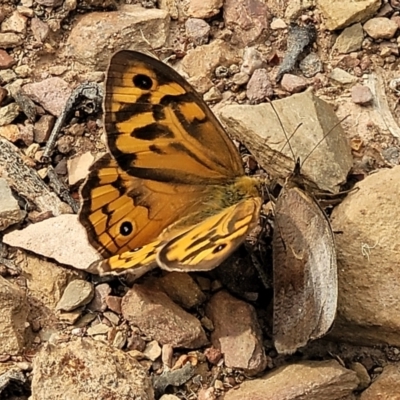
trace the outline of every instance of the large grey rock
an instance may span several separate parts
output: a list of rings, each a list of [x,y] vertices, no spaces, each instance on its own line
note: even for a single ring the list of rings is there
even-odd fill
[[[294,169],[294,159],[300,158],[302,166],[301,172],[309,182],[321,189],[333,192],[337,192],[341,183],[345,181],[353,162],[350,148],[347,139],[338,119],[331,106],[326,102],[309,91],[293,95],[284,99],[274,101],[272,106],[266,103],[253,106],[249,105],[226,105],[218,111],[221,120],[226,127],[228,132],[245,145],[265,170],[274,178],[284,180]]]
[[[399,233],[400,215],[400,165],[390,169],[383,169],[371,175],[356,185],[358,189],[350,194],[332,213],[331,222],[333,231],[338,232],[335,236],[338,260],[338,276],[339,286],[338,315],[331,336],[344,340],[366,345],[389,344],[400,346],[400,268],[400,238]]]
[[[83,64],[92,66],[100,69],[104,69],[108,63],[110,57],[116,50],[125,49],[149,50],[163,46],[168,36],[169,24],[170,19],[168,14],[165,10],[152,9],[148,9],[135,5],[125,5],[117,11],[104,13],[100,12],[95,12],[89,13],[83,16],[74,27],[69,35],[66,45],[65,55]]]
[[[85,338],[67,343],[60,343],[56,345],[46,344],[35,357],[33,365],[32,395],[30,400],[57,399],[63,399],[96,400],[100,399],[129,400],[134,399],[153,400],[154,396],[151,381],[143,367],[132,357],[119,350],[98,341]]]

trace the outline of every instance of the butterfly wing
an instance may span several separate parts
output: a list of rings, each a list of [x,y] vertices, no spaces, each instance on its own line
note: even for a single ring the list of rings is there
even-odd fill
[[[116,161],[107,154],[92,165],[90,173],[81,190],[82,205],[79,214],[79,220],[86,229],[90,243],[98,250],[103,257],[109,257],[116,254],[121,254],[142,247],[156,239],[164,229],[173,223],[184,214],[189,213],[192,209],[197,208],[205,191],[205,187],[190,185],[176,185],[135,178],[129,175],[119,168]]]
[[[110,274],[118,275],[129,272],[137,277],[158,265],[169,271],[206,271],[214,268],[225,260],[245,239],[247,235],[257,222],[261,204],[261,198],[253,198],[241,202],[224,210],[185,230],[179,232],[167,230],[168,239],[164,236],[149,243],[133,251],[128,251],[94,263],[89,267],[88,271],[99,275]]]
[[[231,239],[232,243],[224,243],[225,249],[213,258],[209,248],[204,246],[204,254],[195,258],[201,262],[199,269],[210,269],[231,252],[244,238],[241,233],[235,234],[230,223],[234,225],[248,210],[251,221],[244,228],[249,228],[259,210],[259,200],[255,200],[257,205],[245,203],[229,211],[223,210],[245,198],[254,196],[255,185],[245,185],[250,193],[243,193],[243,184],[236,193],[223,191],[225,187],[231,187],[244,176],[241,160],[236,148],[203,100],[183,78],[171,68],[151,57],[132,51],[119,51],[112,57],[107,75],[104,103],[104,116],[107,141],[112,157],[108,154],[95,163],[81,191],[83,202],[79,218],[87,230],[90,243],[107,259],[90,268],[100,273],[120,273],[130,268],[136,269],[155,264],[155,260],[165,266],[171,261],[171,269],[196,265],[178,250],[181,243],[186,244],[187,235],[181,232],[190,231],[194,240],[213,240],[210,236],[202,236],[202,229],[208,229],[211,225],[202,226],[202,221],[211,215],[222,213],[222,234],[215,228],[218,240]],[[249,231],[242,227],[240,232]]]
[[[227,179],[242,176],[244,172],[241,160],[236,148],[216,118],[196,91],[173,69],[152,57],[137,52],[122,50],[112,56],[107,74],[104,104],[105,116],[105,125],[109,149],[121,169],[131,176],[163,182],[181,184],[218,184],[225,183]]]
[[[181,233],[166,242],[159,251],[157,257],[157,262],[161,268],[171,271],[205,271],[210,270],[222,263],[245,239],[247,235],[254,227],[258,220],[261,204],[261,198],[251,198],[240,202],[208,218],[200,223]]]
[[[335,317],[337,304],[337,274],[336,255],[333,234],[328,220],[324,213],[315,200],[297,187],[284,188],[277,200],[275,210],[275,217],[276,223],[273,240],[274,270],[274,310],[273,327],[275,347],[279,353],[292,353],[312,340],[323,336],[331,326]]]
[[[157,266],[156,256],[158,251],[161,247],[162,243],[159,239],[154,241],[134,251],[127,251],[123,253],[112,256],[103,260],[93,262],[87,269],[88,272],[101,275],[119,275],[127,273],[133,278],[136,279]]]

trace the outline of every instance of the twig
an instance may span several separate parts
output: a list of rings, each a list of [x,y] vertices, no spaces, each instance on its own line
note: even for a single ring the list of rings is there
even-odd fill
[[[55,216],[59,215],[66,212],[71,211],[66,204],[59,199],[56,194],[51,191],[39,176],[35,170],[27,166],[24,162],[17,147],[5,139],[0,137],[0,176],[6,179],[10,187],[20,196],[24,198],[32,209],[36,209],[40,212],[45,212],[49,211]]]
[[[79,104],[85,99],[90,100],[90,107],[88,101],[83,107],[84,111],[92,113],[100,109],[103,96],[103,89],[96,83],[84,83],[76,88],[72,93],[69,98],[63,111],[57,120],[46,144],[41,161],[46,162],[48,161],[56,143],[56,141],[60,133],[61,129],[69,118],[70,118],[77,106]]]

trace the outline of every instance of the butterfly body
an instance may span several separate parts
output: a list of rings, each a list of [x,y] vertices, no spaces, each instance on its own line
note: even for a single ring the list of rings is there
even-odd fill
[[[261,205],[258,180],[245,176],[241,159],[236,148],[203,100],[185,80],[171,68],[151,57],[132,51],[120,51],[113,55],[107,74],[104,104],[104,125],[110,154],[104,156],[93,165],[81,191],[83,202],[79,218],[87,231],[89,240],[105,259],[89,268],[90,272],[114,274],[142,270],[158,265],[168,270],[188,271],[212,269],[229,256],[242,242],[257,222]]]

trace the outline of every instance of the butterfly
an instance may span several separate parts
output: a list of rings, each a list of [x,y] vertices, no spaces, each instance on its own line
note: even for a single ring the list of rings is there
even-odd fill
[[[300,164],[299,159],[295,165],[295,169],[282,189],[275,204],[275,226],[272,244],[273,248],[273,266],[274,307],[273,328],[274,344],[278,353],[293,354],[297,349],[306,345],[308,341],[319,338],[326,334],[333,322],[336,314],[338,291],[337,268],[336,252],[333,233],[328,218],[315,199],[306,190],[300,170]]]
[[[201,97],[175,70],[154,58],[136,51],[122,50],[114,54],[111,58],[106,77],[104,103],[104,124],[109,152],[92,165],[88,176],[81,189],[82,204],[78,218],[86,230],[89,241],[104,258],[88,267],[89,272],[101,274],[118,274],[129,272],[138,276],[156,266],[171,271],[203,271],[212,269],[220,264],[242,243],[258,221],[262,200],[260,194],[260,180],[245,176],[241,158],[235,146]]]

